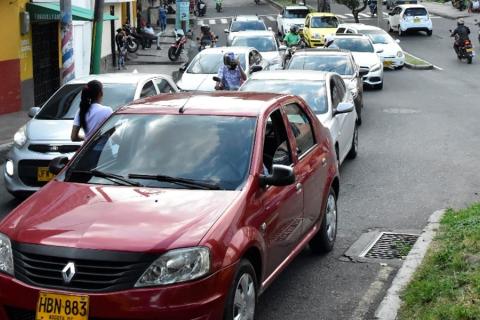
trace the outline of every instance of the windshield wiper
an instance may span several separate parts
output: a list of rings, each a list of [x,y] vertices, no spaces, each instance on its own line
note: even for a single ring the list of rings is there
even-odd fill
[[[216,183],[203,182],[195,180],[183,178],[174,177],[163,175],[155,175],[133,174],[129,174],[127,178],[133,179],[137,179],[154,180],[162,182],[166,182],[184,186],[192,188],[197,188],[209,190],[221,190],[220,186]]]
[[[95,176],[95,177],[99,177],[104,178],[117,184],[127,186],[132,186],[143,187],[143,185],[137,182],[131,181],[123,176],[111,173],[100,171],[95,169],[91,170],[77,170],[73,169],[71,173],[77,173]]]

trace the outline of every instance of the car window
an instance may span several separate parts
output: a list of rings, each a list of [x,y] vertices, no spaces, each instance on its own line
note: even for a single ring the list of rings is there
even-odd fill
[[[338,87],[333,78],[330,81],[330,90],[332,102],[332,109],[335,109],[342,100],[343,96],[342,98],[340,90]]]
[[[312,17],[311,22],[311,24],[312,28],[337,28],[338,26],[338,19],[334,16],[325,16],[323,17]]]
[[[172,93],[176,91],[174,90],[166,79],[158,78],[154,80],[160,93]]]
[[[336,33],[345,33],[346,28],[342,27],[341,27],[337,29]]]
[[[236,21],[232,22],[231,28],[230,32],[236,32],[254,30],[267,30],[265,23],[259,20],[257,21]]]
[[[81,91],[85,86],[85,84],[67,84],[59,89],[44,105],[36,117],[36,119],[65,120],[74,118],[79,109],[81,97]],[[110,107],[114,110],[133,101],[135,96],[136,84],[103,83],[103,97],[102,104]]]
[[[77,170],[89,172],[94,169],[126,177],[131,174],[154,175],[162,175],[193,180],[201,182],[218,184],[222,189],[233,190],[240,188],[248,175],[257,118],[251,117],[193,115],[129,114],[117,114],[107,120],[88,144],[78,155],[66,175],[67,181],[95,184],[113,184],[110,180],[75,171]],[[169,182],[144,179],[134,179],[146,187],[161,188],[186,188]]]
[[[354,70],[351,61],[346,55],[320,55],[293,55],[286,69],[293,70],[307,70],[322,71],[335,72],[341,75],[354,75]]]
[[[256,65],[261,65],[262,61],[262,57],[260,53],[259,52],[254,50],[253,53],[253,58]]]
[[[339,100],[339,102],[345,101],[344,100],[346,92],[346,88],[345,85],[343,81],[340,77],[336,76],[333,77],[337,91]]]
[[[261,52],[277,51],[276,41],[273,37],[263,36],[264,37],[254,36],[249,37],[237,36],[232,42],[232,46],[237,46],[252,47],[256,49]]]
[[[354,34],[355,32],[351,29],[347,29],[346,32],[348,34]]]
[[[404,16],[426,16],[428,13],[426,9],[424,8],[420,8],[421,7],[417,8],[409,8],[405,9],[404,14]]]
[[[224,53],[220,52],[210,53],[212,52],[203,54],[204,53],[197,54],[189,66],[186,72],[194,74],[217,74],[220,67],[223,63],[223,59]],[[245,71],[246,66],[245,54],[237,54],[237,56],[240,60],[240,64]]]
[[[335,38],[334,43],[338,48],[351,51],[354,52],[374,52],[374,49],[372,44],[371,41],[365,38],[342,38],[339,37]]]
[[[290,10],[285,10],[284,16],[285,18],[298,19],[304,18],[308,15],[309,11],[306,9],[292,9]]]
[[[385,31],[381,30],[362,30],[361,33],[367,36],[372,40],[373,44],[386,44],[393,43],[393,40],[390,35],[388,35]]]
[[[240,89],[240,91],[264,92],[284,94],[291,94],[299,96],[306,101],[309,106],[315,113],[320,114],[326,113],[328,109],[326,94],[326,88],[325,81],[319,80],[297,80],[294,82],[287,80],[259,79],[249,79]]]
[[[288,142],[288,137],[281,112],[276,109],[268,118],[265,130],[263,150],[263,158],[264,170],[268,170],[264,174],[272,173],[272,164],[290,165],[293,163],[292,159],[290,146]]]
[[[157,95],[157,92],[154,85],[152,81],[148,81],[148,82],[144,84],[141,91],[140,98],[143,98]]]
[[[304,154],[315,145],[315,141],[311,121],[308,117],[306,113],[296,104],[290,104],[286,106],[285,105],[284,110],[287,116],[288,122],[296,140],[298,157],[300,157]]]

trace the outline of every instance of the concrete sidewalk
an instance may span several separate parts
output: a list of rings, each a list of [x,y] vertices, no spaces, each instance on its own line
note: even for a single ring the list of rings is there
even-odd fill
[[[466,10],[460,11],[452,6],[451,1],[443,3],[428,1],[420,1],[421,4],[426,7],[426,8],[430,13],[449,19],[467,18],[472,17],[472,23],[473,21],[473,17],[477,17],[480,15],[477,13],[470,13]]]

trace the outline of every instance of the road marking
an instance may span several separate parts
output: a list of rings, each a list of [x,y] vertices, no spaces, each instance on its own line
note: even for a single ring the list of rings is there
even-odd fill
[[[204,20],[197,20],[198,25],[203,26],[204,24]]]
[[[359,13],[359,16],[366,17],[371,17],[367,14],[363,13]]]
[[[340,18],[345,19],[346,17],[346,16],[338,14],[336,16]]]
[[[418,57],[408,52],[404,51],[405,52],[414,58],[425,62],[425,63],[433,65],[434,69],[436,69],[440,71],[441,71],[444,69],[432,63],[427,61],[424,59]]]
[[[220,19],[222,24],[227,24],[228,22],[228,20],[224,18],[223,18],[221,19]]]
[[[267,19],[271,21],[275,21],[275,19],[271,16],[266,16]]]
[[[347,14],[345,15],[353,18],[353,14]]]
[[[209,24],[214,25],[216,24],[216,21],[214,19],[210,19],[209,22]]]

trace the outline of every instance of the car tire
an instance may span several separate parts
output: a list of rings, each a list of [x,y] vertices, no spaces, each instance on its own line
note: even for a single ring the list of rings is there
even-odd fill
[[[383,80],[381,83],[374,86],[375,89],[378,90],[382,90],[383,88]]]
[[[223,320],[233,320],[238,316],[239,306],[242,306],[247,314],[246,320],[255,320],[256,307],[258,298],[258,285],[255,270],[249,260],[245,259],[241,259],[238,265],[231,288],[230,288],[225,307]],[[235,300],[239,298],[239,302]]]
[[[319,254],[330,252],[333,249],[336,237],[337,231],[337,211],[336,198],[335,191],[330,187],[322,223],[320,228],[317,234],[310,240],[309,245],[312,252]]]
[[[403,69],[404,65],[399,65],[401,66],[398,66],[394,69],[399,70]]]
[[[432,36],[433,32],[433,30],[428,30],[427,32],[427,36]]]
[[[358,151],[358,126],[359,125],[355,124],[351,147],[347,155],[347,158],[350,159],[355,159],[357,155]]]

